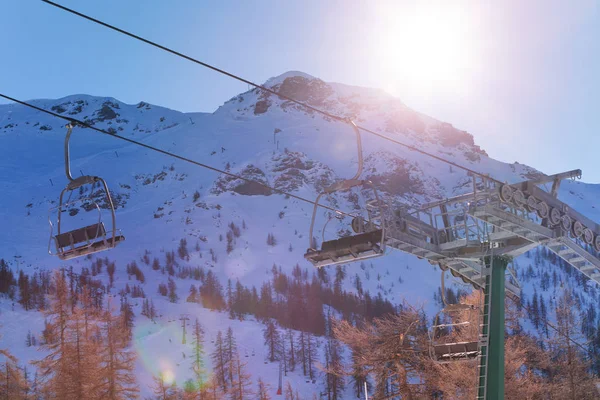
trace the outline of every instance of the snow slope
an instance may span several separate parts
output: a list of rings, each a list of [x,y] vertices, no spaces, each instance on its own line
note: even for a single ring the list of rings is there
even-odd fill
[[[127,241],[106,255],[117,261],[118,275],[116,291],[127,282],[124,265],[150,251],[152,257],[164,257],[164,252],[176,249],[181,238],[186,238],[191,249],[197,244],[201,251],[191,251],[190,265],[212,268],[222,281],[239,278],[245,286],[260,286],[274,263],[289,272],[294,265],[309,266],[302,256],[308,245],[311,205],[252,186],[87,129],[75,128],[71,143],[73,175],[92,174],[105,178],[118,201],[117,219]],[[32,104],[88,122],[95,126],[265,183],[313,200],[320,189],[340,178],[353,176],[357,165],[356,139],[350,126],[306,111],[279,98],[254,89],[232,98],[213,113],[182,113],[142,102],[131,106],[111,98],[75,95],[57,100],[33,100]],[[77,270],[91,261],[78,259],[65,264],[48,255],[48,209],[56,205],[60,191],[65,186],[63,145],[65,129],[63,121],[19,105],[0,105],[0,215],[4,229],[0,230],[0,255],[15,268],[30,272],[37,268],[54,268],[71,264]],[[523,164],[506,164],[490,158],[476,145],[472,135],[410,109],[399,100],[379,90],[328,83],[299,72],[289,72],[269,80],[266,85],[299,100],[344,117],[396,139],[504,181],[517,182],[540,172]],[[254,349],[256,356],[251,361],[253,376],[276,382],[277,364],[264,364],[261,325],[252,321],[230,321],[227,316],[188,303],[171,304],[156,294],[156,286],[163,276],[147,274],[146,293],[154,297],[163,315],[156,326],[138,315],[135,345],[139,354],[138,369],[145,396],[156,368],[172,369],[177,383],[192,375],[181,356],[186,347],[179,344],[178,315],[184,312],[200,318],[210,337],[232,325],[242,349]],[[467,192],[465,172],[371,135],[363,134],[365,165],[364,174],[397,199],[410,205]],[[348,265],[346,285],[350,290],[355,273],[361,277],[365,289],[398,303],[404,299],[424,305],[430,314],[437,306],[432,297],[439,285],[439,271],[426,262],[396,251],[365,266]],[[24,348],[23,338],[28,328],[39,333],[43,322],[39,315],[1,301],[2,343],[10,346],[23,362],[37,357],[32,348]],[[600,195],[600,185],[568,181],[561,186],[560,198],[595,221],[600,221],[600,210],[595,204]],[[231,252],[227,254],[225,236],[230,222],[247,226]],[[292,373],[292,379],[303,394],[317,393],[321,388]],[[355,202],[346,196],[335,196],[330,203],[342,210],[352,210]],[[72,225],[92,220],[97,217],[82,211],[72,218]],[[335,221],[328,225],[326,238],[349,227]],[[584,296],[586,302],[597,305],[600,301],[595,288]],[[270,232],[276,236],[277,246],[268,246],[265,240]],[[184,299],[189,283],[180,284],[180,298]],[[534,280],[524,287],[530,297]],[[570,281],[564,271],[559,271],[567,285]],[[318,212],[321,223],[325,221],[326,212]],[[218,261],[211,260],[211,249]]]

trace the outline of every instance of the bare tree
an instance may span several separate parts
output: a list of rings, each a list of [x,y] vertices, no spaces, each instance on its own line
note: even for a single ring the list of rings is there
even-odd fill
[[[175,383],[173,383],[170,385],[166,382],[164,376],[161,371],[158,376],[153,378],[154,384],[152,387],[153,393],[157,396],[157,400],[177,400],[177,389]]]
[[[258,380],[258,389],[257,396],[258,400],[271,400],[271,398],[268,392],[270,390],[270,386],[264,382],[260,377]]]
[[[4,362],[0,364],[0,397],[4,399],[26,400],[28,397],[29,386],[21,370],[18,365],[18,361],[7,349],[0,349],[0,358],[4,358]]]
[[[135,353],[128,349],[129,345],[129,328],[120,322],[119,317],[112,315],[109,301],[108,308],[102,315],[100,323],[100,328],[103,335],[103,340],[97,351],[100,357],[99,388],[100,398],[114,400],[137,399],[139,390],[136,383],[136,379],[134,371]]]
[[[251,387],[251,376],[246,372],[245,368],[247,364],[241,361],[238,353],[236,352],[232,361],[232,366],[234,370],[234,375],[233,379],[231,383],[230,400],[242,400],[246,399],[253,394]]]

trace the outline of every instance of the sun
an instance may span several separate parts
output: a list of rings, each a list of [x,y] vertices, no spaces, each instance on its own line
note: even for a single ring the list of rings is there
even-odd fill
[[[383,73],[383,78],[387,85],[396,89],[408,87],[417,90],[430,90],[436,87],[444,89],[456,88],[466,82],[474,59],[474,46],[475,42],[472,31],[472,22],[467,9],[454,5],[450,2],[419,1],[411,7],[394,5],[378,10],[380,26],[375,28],[376,34],[374,47],[377,66]]]

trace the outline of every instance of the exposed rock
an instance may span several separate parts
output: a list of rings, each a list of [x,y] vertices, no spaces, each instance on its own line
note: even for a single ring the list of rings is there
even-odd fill
[[[68,110],[62,106],[66,105],[64,104],[70,104],[70,102],[68,103],[56,105],[51,107],[51,111],[53,111],[59,114],[61,114]]]
[[[287,77],[278,87],[276,86],[278,93],[302,102],[304,102],[315,105],[319,105],[323,103],[323,101],[333,93],[333,89],[326,83],[319,79],[308,79],[301,76]]]
[[[118,115],[107,103],[104,103],[102,107],[97,113],[98,118],[95,119],[98,121],[102,121],[116,119]]]
[[[81,100],[74,101],[70,101],[55,105],[51,107],[51,110],[59,114],[62,114],[68,111],[68,115],[74,115],[78,114],[83,111],[83,107],[88,105],[87,101]]]
[[[418,113],[405,107],[402,107],[395,111],[390,118],[387,119],[386,124],[386,129],[391,132],[406,133],[410,131],[422,134],[425,130],[425,125]]]
[[[291,168],[278,176],[275,180],[275,188],[289,192],[297,189],[303,185],[307,180],[305,175],[297,169]]]
[[[385,152],[379,152],[371,154],[365,158],[365,168],[367,179],[371,180],[378,190],[396,196],[408,197],[414,200],[416,195],[424,198],[438,198],[443,191],[445,190],[437,178],[425,175],[417,163],[409,162],[408,160],[399,158],[391,153]]]
[[[271,104],[268,100],[260,100],[256,102],[254,109],[254,114],[257,115],[265,113],[269,108]]]
[[[220,194],[227,191],[232,191],[242,195],[246,195],[250,196],[255,195],[261,195],[268,196],[272,194],[272,191],[268,188],[260,184],[268,185],[265,173],[259,168],[249,163],[238,175],[244,178],[250,179],[258,182],[249,182],[245,180],[225,175],[220,176],[215,182],[211,192],[215,194]]]
[[[273,155],[272,162],[271,171],[277,175],[274,181],[274,185],[278,189],[286,191],[292,191],[297,189],[304,185],[313,185],[318,192],[321,192],[324,188],[329,186],[335,181],[335,177],[330,168],[322,164],[308,159],[304,153],[285,150],[284,153]]]
[[[487,153],[480,148],[479,146],[475,145],[473,136],[467,132],[459,130],[452,126],[451,124],[444,122],[435,127],[437,131],[439,139],[441,144],[448,147],[455,147],[461,144],[465,144],[473,149],[473,152],[485,155],[487,156]]]

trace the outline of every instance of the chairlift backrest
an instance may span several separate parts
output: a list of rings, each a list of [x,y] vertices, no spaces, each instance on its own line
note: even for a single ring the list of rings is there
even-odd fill
[[[80,243],[92,241],[97,239],[106,235],[106,231],[103,223],[97,223],[81,228],[72,231],[59,234],[55,235],[55,241],[58,248],[65,248],[69,246],[73,246]]]

